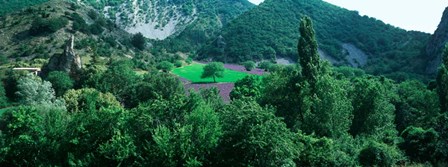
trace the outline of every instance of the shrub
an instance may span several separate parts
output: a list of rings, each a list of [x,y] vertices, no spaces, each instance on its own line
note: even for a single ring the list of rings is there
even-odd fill
[[[410,126],[402,132],[401,137],[405,140],[399,145],[405,152],[413,161],[422,162],[422,163],[426,162],[430,162],[435,159],[433,158],[436,151],[437,144],[438,134],[434,129],[422,129],[424,128]]]
[[[193,62],[192,58],[188,58],[184,61],[188,64],[191,64]]]
[[[176,61],[175,61],[174,65],[177,67],[182,67],[182,61],[178,60]]]
[[[165,72],[171,71],[173,68],[174,67],[173,64],[167,61],[163,61],[161,62],[157,65],[157,69],[161,70]]]
[[[145,41],[146,43],[145,37],[140,33],[138,33],[134,35],[131,40],[131,44],[135,47],[140,50],[144,50],[145,48]]]
[[[401,156],[400,152],[395,148],[386,144],[382,143],[373,142],[363,149],[361,151],[358,157],[360,162],[362,166],[392,166],[394,165],[400,160]]]
[[[255,68],[256,65],[255,62],[251,61],[247,61],[243,63],[243,65],[247,71],[250,71]]]
[[[5,90],[3,85],[1,81],[0,84],[0,108],[6,107],[8,104],[8,99],[7,99]]]
[[[272,66],[274,64],[268,61],[263,61],[259,63],[258,67],[265,70],[265,71],[269,71],[269,70]]]
[[[102,33],[104,30],[104,29],[101,24],[101,22],[100,24],[97,20],[95,23],[89,26],[89,29],[90,33],[95,34],[93,35],[98,35]]]
[[[29,28],[30,35],[40,35],[44,34],[53,33],[64,27],[68,24],[68,20],[67,19],[63,17],[48,19],[43,19],[39,17],[33,20],[30,30]]]
[[[67,73],[59,71],[53,71],[49,73],[46,79],[48,81],[51,83],[55,91],[57,97],[58,96],[62,96],[65,92],[73,87],[74,83],[74,82]]]
[[[79,14],[75,13],[73,13],[71,17],[72,17],[73,22],[72,29],[76,31],[79,31],[84,33],[88,33],[89,31],[89,27],[85,21]]]

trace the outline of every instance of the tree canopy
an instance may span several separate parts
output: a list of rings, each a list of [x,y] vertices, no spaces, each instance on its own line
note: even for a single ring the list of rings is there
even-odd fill
[[[202,76],[201,74],[201,78],[213,78],[214,82],[216,82],[216,78],[219,78],[224,77],[224,73],[225,69],[223,63],[217,62],[212,62],[204,66]]]
[[[296,40],[299,63],[290,65],[272,64],[269,60],[258,64],[270,70],[261,76],[248,75],[235,83],[228,102],[223,100],[224,91],[231,90],[215,88],[185,91],[185,87],[193,85],[181,81],[178,76],[157,69],[157,62],[176,62],[182,59],[182,54],[163,55],[154,59],[141,52],[132,59],[121,57],[100,57],[97,51],[93,51],[94,58],[81,72],[78,79],[73,80],[65,73],[53,71],[44,80],[39,76],[32,75],[25,71],[8,70],[1,78],[3,82],[0,86],[0,166],[207,166],[407,166],[434,166],[448,164],[448,120],[446,93],[447,53],[436,81],[428,84],[413,80],[396,82],[386,77],[366,74],[363,70],[346,67],[335,67],[319,58],[317,41],[311,19],[305,16],[300,23],[300,34]],[[215,82],[227,72],[222,63],[214,62],[205,65],[202,77],[213,77]],[[96,18],[96,12],[90,12],[89,17]],[[101,3],[117,3],[120,1],[101,1]],[[266,54],[274,54],[271,49],[267,49]],[[220,83],[206,83],[213,86]]]

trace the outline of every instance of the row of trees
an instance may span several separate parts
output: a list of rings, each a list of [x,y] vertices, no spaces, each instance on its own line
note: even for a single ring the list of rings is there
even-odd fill
[[[192,92],[187,96],[179,80],[170,74],[156,70],[143,75],[135,74],[133,61],[118,61],[110,63],[107,69],[95,64],[88,65],[79,76],[71,76],[62,72],[52,72],[44,79],[35,76],[10,73],[4,80],[6,89],[0,89],[0,105],[9,107],[1,110],[0,125],[0,166],[178,166],[390,166],[409,163],[425,163],[444,166],[448,161],[448,126],[444,125],[448,118],[446,107],[448,90],[446,84],[448,61],[444,61],[435,86],[428,88],[420,82],[408,81],[398,84],[386,78],[366,75],[357,70],[346,68],[334,69],[327,63],[319,59],[311,19],[303,18],[300,25],[301,36],[298,47],[300,64],[296,66],[277,67],[268,75],[262,78],[249,76],[237,82],[231,94],[232,101],[228,104],[223,102],[216,88]],[[448,58],[448,48],[444,60]]]
[[[304,18],[301,23],[300,30],[301,35],[298,46],[300,67],[281,67],[273,71],[261,81],[254,77],[248,77],[236,83],[231,95],[232,100],[240,99],[253,98],[263,106],[273,106],[276,110],[276,115],[283,118],[288,128],[293,131],[297,131],[312,135],[317,138],[331,140],[340,157],[351,157],[348,159],[344,159],[345,163],[352,162],[351,158],[356,157],[360,165],[370,166],[374,165],[383,166],[392,166],[393,164],[410,162],[419,163],[430,163],[443,166],[447,162],[446,145],[446,125],[442,125],[448,114],[444,109],[448,101],[444,92],[448,91],[444,78],[447,74],[445,67],[448,63],[448,48],[445,53],[444,63],[439,72],[436,86],[426,86],[417,81],[406,81],[398,84],[386,78],[366,75],[358,70],[347,68],[331,68],[329,64],[320,60],[317,51],[317,46],[310,18]],[[327,166],[353,166],[338,162]],[[322,166],[322,162],[313,165]]]

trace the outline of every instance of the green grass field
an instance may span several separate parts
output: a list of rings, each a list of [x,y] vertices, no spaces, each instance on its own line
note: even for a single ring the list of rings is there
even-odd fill
[[[201,77],[205,64],[196,63],[192,63],[191,65],[184,66],[179,68],[175,68],[172,72],[177,75],[179,76],[187,79],[194,83],[204,83],[213,82],[213,78],[207,78],[201,79]],[[218,82],[236,82],[236,81],[241,79],[250,74],[245,73],[227,69],[224,72],[224,77],[222,78],[216,78],[217,83]]]

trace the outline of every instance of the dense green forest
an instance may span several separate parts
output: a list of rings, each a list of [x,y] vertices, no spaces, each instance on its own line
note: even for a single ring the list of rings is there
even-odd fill
[[[274,59],[280,57],[287,57],[297,61],[297,55],[295,51],[295,40],[299,33],[298,28],[296,24],[302,16],[308,15],[315,21],[316,35],[319,42],[319,48],[332,62],[336,66],[352,64],[356,64],[368,73],[375,75],[384,75],[396,81],[403,81],[407,79],[417,79],[427,82],[435,76],[425,76],[425,69],[429,60],[423,52],[431,35],[425,33],[403,30],[384,23],[368,16],[361,16],[355,11],[350,11],[330,4],[321,0],[267,0],[256,7],[246,0],[233,0],[229,1],[207,0],[146,1],[142,0],[133,1],[115,0],[82,0],[83,5],[98,11],[121,28],[131,27],[137,24],[156,20],[160,23],[156,27],[163,28],[171,18],[193,20],[179,23],[174,34],[163,40],[149,40],[152,55],[181,52],[186,53],[195,58],[197,54],[200,59],[212,58],[217,61],[241,63],[250,60]],[[13,1],[1,1],[0,14],[10,12],[47,1],[30,1],[17,0]],[[353,61],[348,52],[343,46],[353,46],[366,54],[366,63],[361,63],[357,60]],[[81,31],[88,32],[100,33],[98,23],[86,28],[81,27]],[[32,50],[24,45],[22,50]],[[154,12],[161,9],[166,12]],[[111,37],[103,37],[110,41]],[[106,51],[102,46],[101,51]],[[137,5],[136,9],[133,5]]]
[[[372,166],[423,165],[446,166],[448,162],[448,106],[448,46],[445,50],[443,63],[440,68],[436,82],[427,85],[411,80],[399,83],[384,77],[365,74],[362,70],[345,67],[335,67],[319,58],[317,37],[310,17],[304,17],[296,23],[301,37],[295,39],[296,53],[300,55],[297,64],[289,66],[277,66],[262,78],[249,76],[236,83],[229,104],[223,101],[217,89],[206,89],[186,95],[180,80],[168,72],[148,68],[147,73],[139,74],[135,72],[140,60],[112,59],[105,65],[94,59],[78,73],[69,73],[53,71],[44,77],[34,76],[26,72],[8,71],[2,79],[3,83],[0,87],[0,166],[7,166]]]
[[[208,45],[199,52],[199,56],[203,58],[211,57],[217,60],[232,62],[243,62],[249,60],[274,59],[278,57],[289,57],[293,60],[297,60],[296,47],[296,39],[299,34],[297,23],[303,15],[308,15],[315,21],[316,35],[319,42],[319,49],[334,60],[332,64],[348,65],[347,51],[343,51],[343,44],[351,44],[358,48],[368,56],[367,63],[361,66],[367,73],[377,75],[386,75],[397,80],[403,80],[407,78],[421,79],[425,77],[418,75],[423,73],[426,60],[422,54],[431,35],[425,33],[408,31],[388,25],[383,22],[367,16],[360,16],[358,12],[341,8],[320,0],[266,0],[256,8],[243,14],[224,27],[221,33],[222,38],[210,41]]]

